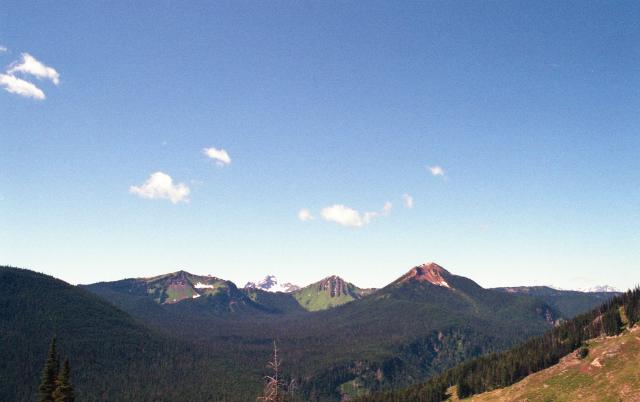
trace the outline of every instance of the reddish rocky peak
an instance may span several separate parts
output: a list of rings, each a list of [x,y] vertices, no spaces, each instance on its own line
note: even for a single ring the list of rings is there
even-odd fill
[[[434,285],[451,288],[444,277],[450,275],[449,272],[442,267],[435,263],[431,262],[414,267],[406,274],[397,281],[401,283],[412,280],[423,282],[428,282]]]

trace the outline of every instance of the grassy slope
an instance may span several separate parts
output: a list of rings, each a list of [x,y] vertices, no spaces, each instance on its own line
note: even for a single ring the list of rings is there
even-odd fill
[[[307,311],[318,311],[330,309],[359,299],[372,292],[372,289],[361,289],[351,283],[347,282],[337,276],[332,276],[295,291],[290,294],[298,303],[301,307]],[[341,284],[343,294],[332,296],[330,288],[338,286],[337,283]]]
[[[486,401],[544,401],[565,402],[578,401],[584,402],[593,401],[640,401],[640,326],[636,325],[633,329],[618,336],[596,339],[589,342],[589,355],[584,359],[580,359],[574,354],[567,355],[556,365],[527,377],[523,380],[511,386],[478,395],[464,400],[477,402]],[[450,401],[458,401],[454,396]]]
[[[343,294],[339,296],[331,297],[329,293],[325,291],[321,291],[308,287],[294,293],[294,297],[303,308],[308,311],[319,311],[338,306],[349,302],[355,300],[354,297],[348,294]]]

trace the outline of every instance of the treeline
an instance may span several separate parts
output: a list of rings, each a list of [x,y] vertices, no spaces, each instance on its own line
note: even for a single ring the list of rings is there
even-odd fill
[[[476,394],[511,385],[529,375],[558,363],[560,359],[583,345],[587,340],[600,336],[618,335],[625,327],[629,328],[640,321],[640,286],[614,298],[591,311],[564,322],[543,335],[529,340],[507,351],[482,356],[456,366],[430,379],[425,383],[412,386],[403,390],[370,395],[360,398],[361,402],[400,401],[440,402],[448,399],[447,390],[452,384],[457,386],[458,397],[463,398]]]

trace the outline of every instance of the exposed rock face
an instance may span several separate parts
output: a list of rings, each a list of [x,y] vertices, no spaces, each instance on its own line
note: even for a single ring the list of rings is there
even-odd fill
[[[431,262],[432,263],[427,263],[414,267],[397,281],[399,283],[405,282],[411,280],[422,282],[427,282],[437,286],[451,288],[445,278],[451,274],[442,267],[435,263]]]
[[[280,284],[276,276],[272,275],[267,275],[261,280],[257,282],[247,282],[244,288],[247,289],[260,289],[265,291],[274,292],[283,292],[287,293],[295,291],[301,288],[300,287],[289,282]]]
[[[329,293],[331,297],[338,297],[342,295],[349,295],[352,293],[349,291],[348,284],[343,279],[337,276],[333,275],[324,279],[318,283],[318,289]]]

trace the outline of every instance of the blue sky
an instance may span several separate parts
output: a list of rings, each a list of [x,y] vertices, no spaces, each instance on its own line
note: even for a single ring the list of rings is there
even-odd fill
[[[183,270],[233,279],[240,285],[270,273],[302,285],[335,273],[361,286],[382,286],[418,263],[434,261],[485,286],[547,284],[570,288],[606,283],[623,289],[640,282],[640,17],[638,2],[254,2],[34,2],[8,1],[0,13],[0,262],[42,271],[76,284]]]

